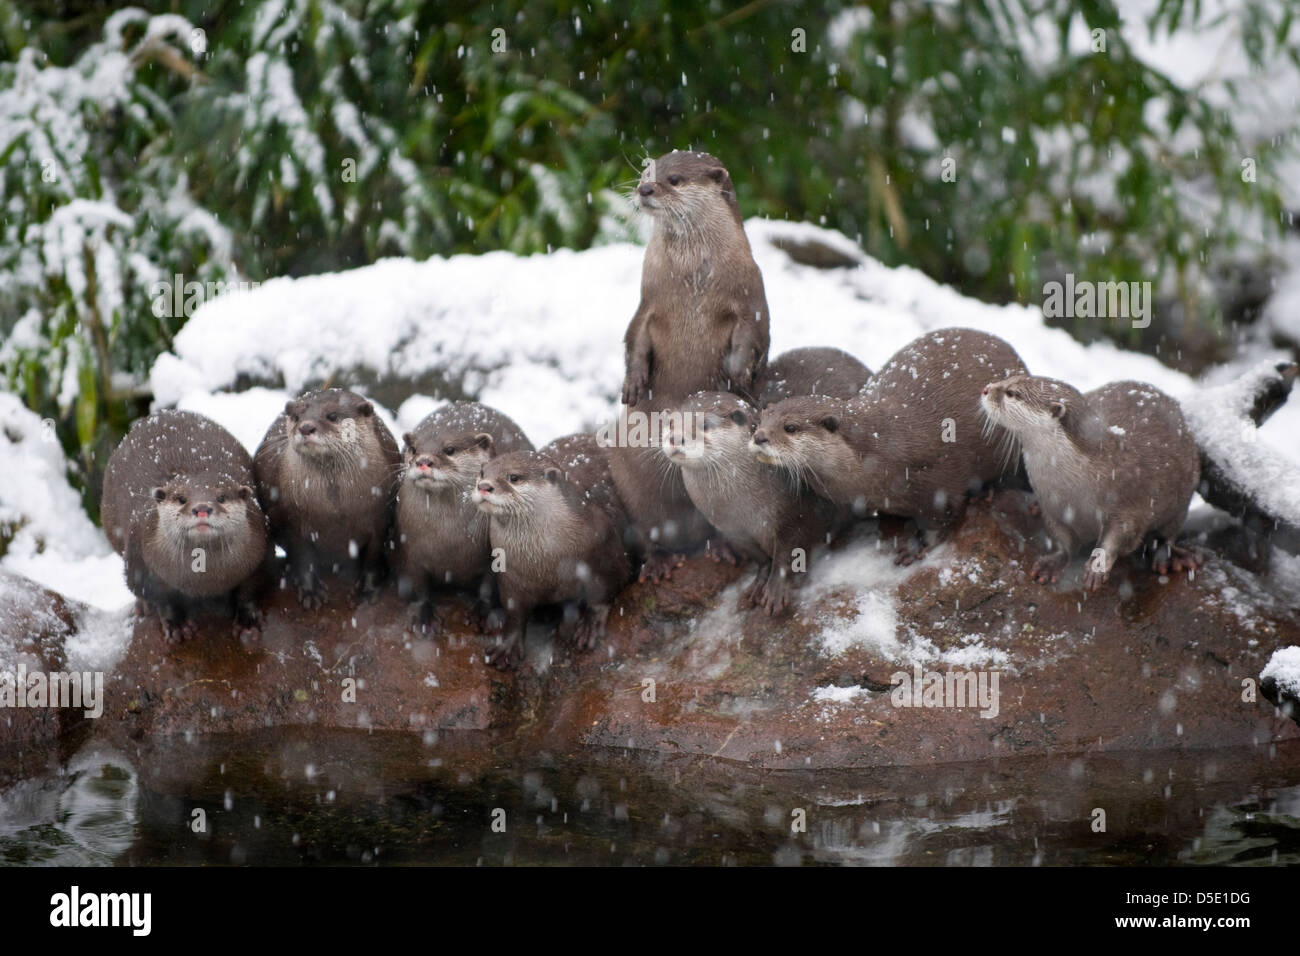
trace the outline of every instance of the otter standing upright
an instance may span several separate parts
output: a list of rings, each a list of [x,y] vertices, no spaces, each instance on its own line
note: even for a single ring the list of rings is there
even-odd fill
[[[373,592],[385,569],[384,551],[402,459],[392,435],[375,414],[371,403],[353,392],[338,388],[309,392],[286,404],[284,412],[272,423],[258,449],[255,460],[258,493],[267,510],[274,539],[286,551],[290,575],[297,584],[301,603],[309,609],[323,604],[322,572],[341,573],[355,580],[360,597]]]
[[[135,423],[109,460],[105,473],[101,511],[103,527],[114,549],[124,557],[127,583],[134,594],[160,615],[166,639],[175,641],[195,634],[194,614],[209,609],[234,615],[236,635],[247,641],[259,637],[262,617],[256,598],[268,575],[271,557],[265,518],[253,491],[253,460],[233,436],[218,424],[194,412],[165,410]]]
[[[643,264],[640,304],[625,334],[626,366],[619,436],[639,431],[628,423],[632,415],[649,415],[648,447],[629,447],[624,439],[608,450],[611,472],[630,519],[631,543],[643,558],[642,579],[666,577],[680,560],[673,554],[703,542],[709,526],[690,501],[679,473],[660,456],[660,414],[675,410],[685,398],[701,390],[729,391],[751,398],[766,363],[769,340],[769,318],[762,278],[746,237],[730,174],[718,159],[702,152],[672,151],[649,164],[637,190],[640,207],[654,219],[654,230]]]

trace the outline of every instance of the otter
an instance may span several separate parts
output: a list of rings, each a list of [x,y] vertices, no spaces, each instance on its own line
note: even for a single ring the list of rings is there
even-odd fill
[[[1031,569],[1031,578],[1041,583],[1056,583],[1077,547],[1093,542],[1097,544],[1083,577],[1084,590],[1098,591],[1118,559],[1129,554],[1149,539],[1159,543],[1152,550],[1152,568],[1158,573],[1196,569],[1204,559],[1195,551],[1175,546],[1200,474],[1200,453],[1176,402],[1152,386],[1132,381],[1114,382],[1085,394],[1065,383],[1048,378],[1020,374],[987,385],[980,403],[989,420],[1009,432],[1021,449],[1030,484],[1036,495],[1052,547]]]
[[[254,494],[254,462],[232,434],[210,419],[192,412],[163,410],[136,422],[111,456],[105,471],[101,509],[102,525],[114,550],[125,559],[126,584],[147,609],[158,613],[166,640],[174,642],[195,636],[197,615],[217,611],[233,616],[235,634],[246,643],[259,639],[263,617],[257,600],[270,575],[272,556],[265,516]]]
[[[620,537],[624,512],[602,451],[592,435],[576,435],[560,439],[535,452],[523,451],[500,455],[484,463],[475,493],[476,505],[490,517],[490,540],[495,560],[501,563],[496,580],[507,615],[503,641],[489,656],[489,662],[498,667],[513,667],[522,657],[525,626],[530,613],[541,604],[564,604],[567,612],[578,612],[572,638],[579,650],[593,648],[604,633],[612,599],[631,577],[631,566]]]
[[[384,551],[402,459],[391,433],[375,414],[372,404],[352,391],[334,388],[308,392],[289,402],[269,428],[256,453],[255,466],[258,494],[267,512],[274,541],[286,551],[289,577],[297,584],[301,605],[310,610],[324,605],[323,572],[334,572],[355,581],[357,600],[372,598],[385,571]]]
[[[827,347],[809,347],[787,351],[769,362],[758,386],[756,406],[760,409],[790,397],[809,395],[824,395],[836,398],[847,399],[857,396],[872,376],[870,370],[852,355],[839,349]]]
[[[792,574],[806,569],[812,548],[825,540],[835,522],[834,508],[805,487],[800,487],[784,472],[759,462],[749,450],[750,437],[759,417],[755,408],[739,396],[723,392],[699,392],[682,404],[680,421],[668,423],[664,455],[680,468],[690,499],[738,553],[759,563],[759,573],[742,600],[775,616],[790,604]]]
[[[492,605],[494,593],[488,520],[471,499],[483,465],[495,455],[518,451],[532,451],[534,447],[517,425],[501,412],[476,402],[453,402],[429,414],[411,431],[404,434],[404,472],[397,495],[392,560],[400,596],[417,599],[419,624],[433,623],[433,597],[438,588],[473,589],[477,595],[476,610],[480,625]]]
[[[919,558],[963,515],[968,495],[1014,472],[1016,461],[1008,435],[989,427],[980,409],[980,393],[990,375],[1024,374],[1025,367],[1013,348],[998,337],[970,329],[944,329],[924,335],[897,352],[870,380],[857,398],[838,399],[820,395],[788,398],[763,410],[749,448],[761,461],[781,468],[827,499],[861,517],[877,512],[914,519],[921,541],[899,540],[898,557],[903,564]]]
[[[762,278],[746,237],[731,177],[721,162],[705,152],[673,151],[648,164],[637,190],[639,208],[653,218],[654,230],[643,263],[640,304],[625,333],[626,361],[618,434],[624,436],[636,430],[638,420],[652,422],[646,442],[633,446],[623,441],[607,450],[611,471],[630,518],[629,544],[643,560],[641,579],[665,579],[681,561],[681,553],[703,542],[710,530],[687,497],[679,472],[668,466],[657,449],[661,439],[658,414],[672,411],[689,395],[701,390],[725,390],[751,397],[768,359],[769,316]]]

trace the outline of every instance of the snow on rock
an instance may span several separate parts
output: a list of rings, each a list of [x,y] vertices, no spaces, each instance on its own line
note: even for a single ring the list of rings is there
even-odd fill
[[[1200,390],[1182,399],[1183,412],[1199,446],[1224,472],[1226,477],[1239,488],[1246,490],[1263,511],[1300,528],[1300,485],[1295,458],[1278,452],[1269,441],[1261,440],[1249,414],[1261,385],[1277,375],[1274,363],[1265,360],[1234,381]],[[1288,434],[1290,448],[1295,449],[1294,431]],[[1288,401],[1287,406],[1300,406],[1298,402]]]
[[[84,511],[79,497],[67,481],[65,456],[53,432],[14,395],[0,392],[0,543],[0,568],[25,576],[68,597],[107,609],[118,608],[133,601],[124,581],[122,563]]]
[[[519,256],[502,252],[426,260],[392,259],[345,272],[265,282],[258,288],[206,301],[176,338],[173,351],[158,358],[149,380],[158,404],[203,410],[241,437],[269,425],[273,402],[260,412],[265,421],[244,421],[245,404],[224,409],[208,400],[213,393],[234,388],[241,378],[282,389],[276,399],[327,379],[346,386],[350,374],[414,382],[431,372],[513,417],[536,444],[607,421],[615,415],[623,370],[623,333],[638,304],[643,247],[622,243],[582,251],[560,250],[547,255]],[[763,276],[771,314],[772,355],[801,346],[831,345],[846,349],[875,369],[916,336],[947,326],[969,326],[1007,338],[1034,372],[1060,377],[1085,390],[1123,377],[1147,381],[1178,397],[1192,390],[1191,380],[1151,358],[1102,342],[1084,346],[1060,329],[1049,329],[1037,308],[989,305],[963,296],[911,268],[889,268],[867,256],[842,234],[807,224],[751,219],[745,226]],[[822,269],[796,262],[774,244],[820,243],[860,264],[853,268]],[[422,416],[402,411],[397,418],[407,428]],[[434,407],[426,398],[413,406],[426,413]]]
[[[1271,679],[1275,681],[1278,689],[1285,697],[1295,700],[1300,699],[1300,647],[1290,646],[1276,650],[1260,674],[1261,682]]]

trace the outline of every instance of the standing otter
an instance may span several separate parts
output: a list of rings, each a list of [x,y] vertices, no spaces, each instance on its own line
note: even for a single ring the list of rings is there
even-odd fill
[[[543,604],[565,604],[567,611],[585,611],[576,621],[573,637],[579,650],[593,648],[604,631],[612,599],[631,576],[630,562],[620,540],[622,508],[601,449],[591,435],[574,435],[551,443],[538,452],[515,452],[498,456],[485,463],[474,495],[478,505],[490,518],[490,539],[495,558],[504,564],[497,581],[507,618],[503,643],[488,657],[495,667],[513,666],[522,656],[525,626],[532,609]]]
[[[824,395],[836,398],[847,399],[857,396],[872,376],[870,370],[852,355],[839,349],[827,347],[808,347],[788,351],[769,362],[757,390],[757,407],[761,409],[787,398],[806,395]]]
[[[257,599],[269,573],[272,556],[264,516],[253,491],[253,462],[245,449],[221,425],[193,412],[165,410],[136,422],[111,456],[105,472],[101,511],[103,527],[114,549],[125,558],[126,582],[134,594],[159,614],[166,638],[172,642],[195,635],[194,614],[208,609],[234,615],[236,635],[247,642],[259,638],[262,616]]]
[[[631,519],[631,543],[644,559],[641,579],[666,578],[681,561],[678,553],[702,542],[709,529],[690,503],[677,470],[668,467],[656,449],[660,441],[659,418],[652,413],[674,410],[688,396],[700,390],[729,390],[750,397],[767,361],[769,317],[762,279],[745,234],[731,177],[720,161],[706,153],[674,151],[648,165],[637,191],[640,207],[654,219],[654,230],[643,264],[640,304],[625,334],[626,368],[618,433],[622,437],[636,430],[636,418],[650,416],[649,440],[634,446],[621,439],[608,453],[612,475]]]
[[[267,511],[273,538],[286,552],[290,577],[297,583],[301,604],[308,609],[323,605],[322,572],[338,572],[355,580],[359,599],[372,595],[384,571],[384,545],[391,520],[396,484],[402,461],[396,443],[367,400],[353,392],[334,388],[309,392],[286,404],[284,412],[273,422],[254,456],[258,493]]]
[[[428,624],[433,618],[433,595],[439,587],[471,588],[477,592],[479,611],[491,606],[493,594],[488,520],[471,499],[483,465],[495,455],[518,451],[533,451],[533,445],[513,421],[495,409],[473,402],[453,402],[426,416],[404,439],[404,475],[397,493],[393,563],[400,595],[418,599],[420,623]]]
[[[1083,588],[1095,592],[1105,581],[1116,560],[1136,550],[1150,536],[1161,543],[1153,552],[1152,568],[1160,574],[1196,568],[1202,560],[1199,554],[1174,544],[1200,476],[1200,454],[1177,403],[1151,385],[1128,381],[1112,383],[1083,395],[1065,382],[1021,374],[986,386],[981,403],[990,420],[1008,431],[1021,448],[1029,481],[1037,497],[1053,548],[1035,563],[1030,576],[1042,583],[1056,583],[1077,547],[1092,542],[1098,543],[1083,578]]]
[[[980,393],[990,374],[1023,374],[1025,366],[1011,346],[995,336],[968,329],[946,329],[927,334],[901,349],[867,384],[859,397],[847,400],[818,396],[788,398],[764,409],[750,447],[759,460],[786,469],[793,477],[806,482],[819,494],[862,517],[876,511],[915,519],[924,539],[917,550],[908,542],[899,542],[899,560],[908,563],[921,555],[964,511],[968,494],[1014,470],[1015,457],[1007,452],[1008,437],[988,428],[980,407]]]
[[[680,466],[687,491],[695,505],[739,553],[759,563],[759,573],[743,599],[775,616],[789,604],[792,573],[806,570],[809,553],[815,545],[824,541],[834,522],[834,507],[804,487],[798,487],[784,471],[760,463],[749,450],[749,440],[759,417],[754,407],[739,397],[725,392],[700,392],[681,405],[681,422],[670,422],[663,453],[674,464]]]

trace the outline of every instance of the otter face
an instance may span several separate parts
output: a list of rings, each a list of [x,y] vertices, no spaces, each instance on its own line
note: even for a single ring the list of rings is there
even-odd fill
[[[357,453],[357,447],[372,428],[373,407],[371,403],[355,393],[340,389],[329,389],[307,393],[286,404],[284,412],[286,433],[291,449],[308,459],[320,459],[342,454],[353,456]]]
[[[644,170],[637,191],[638,206],[674,232],[713,209],[726,208],[738,222],[739,214],[733,183],[725,167],[710,154],[687,151],[674,151],[648,163]]]
[[[462,431],[444,432],[423,436],[408,431],[404,436],[405,481],[429,493],[450,488],[468,491],[474,487],[483,466],[494,456],[494,442],[492,436],[485,432]]]
[[[808,472],[824,454],[828,445],[843,445],[839,432],[842,401],[822,396],[801,396],[779,402],[764,409],[749,444],[749,450],[760,461],[796,472]]]
[[[198,477],[177,477],[152,490],[158,519],[159,534],[178,545],[192,545],[216,540],[237,530],[246,520],[246,510],[250,503],[255,503],[254,492],[250,486]]]
[[[549,507],[567,510],[568,506],[562,499],[563,472],[553,460],[537,452],[514,452],[494,458],[483,465],[472,499],[481,511],[499,520],[518,520],[536,516]]]
[[[726,461],[732,461],[749,454],[748,447],[751,435],[757,422],[757,413],[748,403],[733,394],[717,392],[701,392],[684,402],[678,414],[667,419],[664,429],[663,454],[674,464],[687,469],[715,467]]]
[[[1033,435],[1056,433],[1072,404],[1081,397],[1077,391],[1065,383],[1049,378],[1024,375],[1018,375],[987,385],[981,392],[981,407],[989,422],[1004,429],[1022,439]]]

